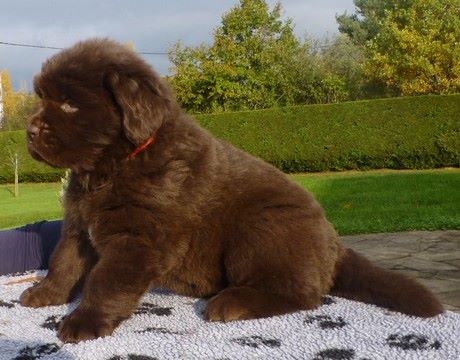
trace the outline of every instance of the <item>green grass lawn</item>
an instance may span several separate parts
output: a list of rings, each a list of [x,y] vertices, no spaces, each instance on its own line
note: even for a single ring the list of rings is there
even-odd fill
[[[14,189],[14,184],[0,185],[0,229],[12,227],[39,220],[47,219],[45,220],[57,219],[62,217],[62,209],[59,200],[59,192],[62,186],[60,182],[58,183],[28,183],[19,185],[19,195],[16,199],[13,195]]]
[[[416,230],[460,229],[460,169],[445,169],[441,170],[413,171],[380,171],[289,175],[292,179],[313,193],[323,206],[329,219],[341,235],[364,233],[389,232]],[[14,198],[12,194],[13,185],[0,185],[0,228],[7,228],[42,219],[55,219],[63,216],[58,197],[61,183],[51,183],[49,184],[20,184],[20,197]]]
[[[442,170],[410,171],[379,171],[300,175],[292,175],[293,179],[312,192],[323,206],[329,220],[333,223],[340,235],[418,230],[460,229],[460,169],[444,169]]]

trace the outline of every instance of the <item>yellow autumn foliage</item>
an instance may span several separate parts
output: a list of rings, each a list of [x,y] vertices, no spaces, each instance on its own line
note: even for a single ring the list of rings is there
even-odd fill
[[[386,15],[382,21],[379,33],[367,43],[368,59],[365,65],[365,71],[368,76],[379,81],[398,95],[443,94],[460,92],[460,0],[412,0],[412,6],[403,8],[396,7],[391,10],[386,10]]]

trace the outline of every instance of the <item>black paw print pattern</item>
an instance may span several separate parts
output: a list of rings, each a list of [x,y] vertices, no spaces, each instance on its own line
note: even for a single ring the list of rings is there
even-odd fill
[[[62,319],[62,317],[55,315],[51,316],[49,316],[41,326],[44,328],[55,331],[58,330],[59,324]]]
[[[328,315],[319,315],[315,316],[309,316],[305,319],[304,323],[309,324],[317,323],[320,328],[324,330],[329,329],[333,329],[342,328],[347,325],[347,324],[342,317],[338,316],[339,317],[334,318]]]
[[[272,348],[276,348],[281,346],[281,341],[277,339],[267,339],[260,336],[250,336],[248,337],[244,337],[233,339],[231,341],[243,346],[248,346],[250,347],[257,348],[260,346],[266,346]]]
[[[157,358],[145,355],[131,354],[127,354],[129,355],[123,356],[117,355],[110,358],[107,360],[157,360]]]
[[[136,315],[143,314],[148,314],[160,316],[169,316],[172,314],[171,307],[161,307],[155,304],[149,303],[145,303],[144,301],[138,308],[135,312]]]
[[[387,344],[392,347],[398,347],[404,350],[436,350],[441,348],[441,343],[437,340],[430,341],[426,336],[415,334],[391,334],[386,340]]]
[[[160,334],[158,333],[164,334],[179,335],[183,335],[183,333],[179,332],[172,331],[165,328],[147,327],[146,329],[134,331],[137,333],[153,333]]]
[[[0,307],[13,308],[15,306],[14,302],[6,302],[2,300],[0,300]]]
[[[20,350],[19,354],[12,360],[32,360],[41,358],[43,356],[52,354],[57,352],[61,348],[57,344],[53,343],[44,344],[35,346],[29,346],[24,348]]]
[[[348,349],[330,348],[332,349],[328,349],[318,352],[313,359],[314,360],[351,360],[355,358],[355,351],[352,349]]]

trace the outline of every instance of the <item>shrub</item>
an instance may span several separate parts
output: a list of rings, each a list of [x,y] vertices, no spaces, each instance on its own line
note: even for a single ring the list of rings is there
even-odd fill
[[[416,169],[460,166],[460,95],[447,95],[445,96],[427,96],[374,100],[334,104],[299,106],[253,111],[196,116],[198,122],[216,136],[271,163],[286,172],[336,171],[354,169],[362,170],[383,168],[402,169]],[[13,169],[9,160],[9,153],[18,152],[20,161],[19,172],[21,182],[38,182],[59,181],[64,174],[64,170],[54,169],[32,159],[26,149],[24,131],[0,132],[0,183],[13,182]]]
[[[10,183],[14,181],[14,169],[11,163],[10,157],[16,153],[18,153],[19,165],[19,182],[52,182],[59,181],[65,171],[61,169],[55,169],[35,160],[28,154],[26,146],[25,132],[20,130],[16,131],[10,131],[0,132],[0,183]]]
[[[196,116],[199,122],[217,136],[269,162],[287,172],[298,172],[358,169],[362,170],[379,168],[412,169],[433,168],[460,165],[460,94],[446,96],[428,96],[386,99],[352,102],[337,104],[300,106],[255,111]]]

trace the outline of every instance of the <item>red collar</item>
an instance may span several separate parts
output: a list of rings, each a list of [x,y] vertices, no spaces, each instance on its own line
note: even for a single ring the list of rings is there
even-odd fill
[[[130,160],[135,157],[138,153],[144,150],[154,142],[156,138],[156,132],[148,138],[145,142],[140,145],[132,152],[128,155],[126,159],[129,160]]]

